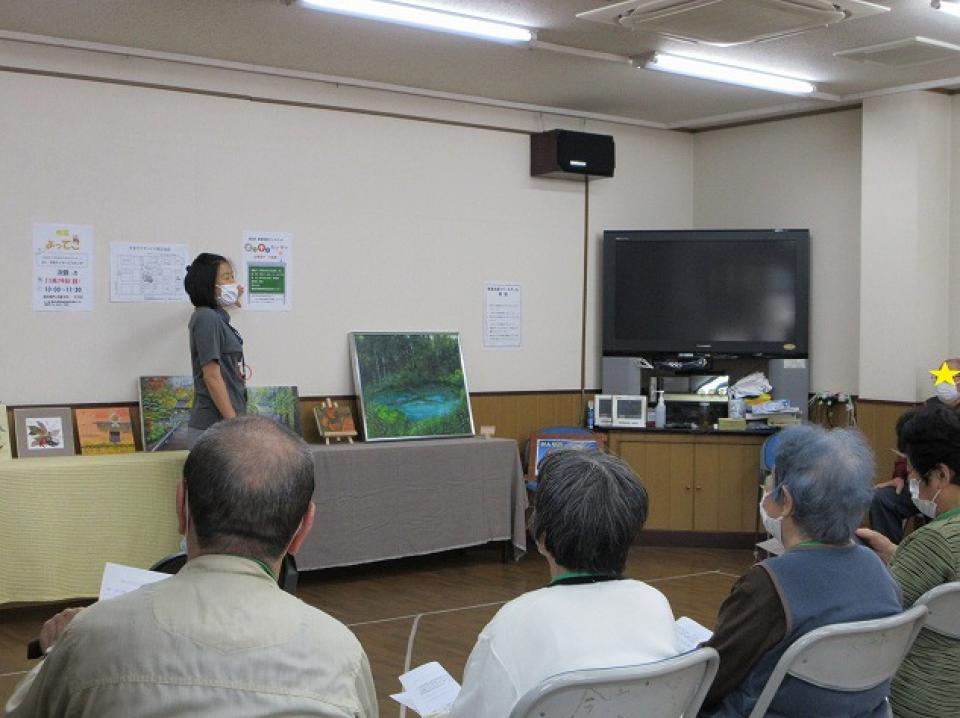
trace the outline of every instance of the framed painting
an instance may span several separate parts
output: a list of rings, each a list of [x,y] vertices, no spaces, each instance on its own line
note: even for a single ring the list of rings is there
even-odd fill
[[[144,450],[149,452],[156,451],[182,449],[189,444],[187,437],[188,425],[194,394],[192,377],[188,375],[181,376],[141,376],[139,381],[140,415]]]
[[[17,458],[35,458],[55,456],[71,456],[75,454],[73,425],[71,410],[67,407],[34,407],[14,410],[14,415],[17,440]]]
[[[0,403],[0,460],[12,459],[11,436],[8,424],[7,409],[6,405]]]
[[[272,386],[268,387],[247,387],[247,414],[265,416],[287,426],[298,434],[302,435],[300,419],[298,390],[296,386]]]
[[[76,409],[75,414],[81,455],[93,455],[133,453],[136,449],[129,407],[108,407],[106,408]]]
[[[350,406],[333,401],[328,397],[324,402],[314,407],[313,411],[320,437],[326,439],[328,444],[330,438],[340,439],[345,438],[351,439],[358,434]]]
[[[365,440],[376,441],[473,436],[474,428],[459,334],[450,332],[353,332],[349,336],[353,372]]]

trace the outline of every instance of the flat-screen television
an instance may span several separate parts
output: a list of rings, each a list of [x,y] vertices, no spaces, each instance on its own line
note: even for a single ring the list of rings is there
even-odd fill
[[[652,353],[683,353],[806,357],[808,352],[809,256],[809,231],[804,229],[771,230],[605,231],[603,242],[603,354],[608,355],[640,355]]]

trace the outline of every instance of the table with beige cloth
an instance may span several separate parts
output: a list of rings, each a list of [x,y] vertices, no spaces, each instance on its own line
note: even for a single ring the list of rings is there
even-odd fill
[[[317,520],[297,559],[302,570],[367,562],[509,539],[517,552],[525,550],[524,511],[526,504],[516,441],[472,438],[368,444],[315,446]],[[147,568],[158,559],[179,549],[174,495],[187,452],[175,451],[111,456],[0,460],[0,604],[64,600],[97,595],[105,561]]]

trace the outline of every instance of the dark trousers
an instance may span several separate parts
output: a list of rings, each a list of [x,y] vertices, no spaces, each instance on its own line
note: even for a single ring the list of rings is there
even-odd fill
[[[893,486],[876,489],[870,507],[870,524],[873,529],[884,535],[894,543],[899,544],[903,538],[903,523],[906,519],[919,513],[910,496],[909,488],[906,484],[898,495]]]

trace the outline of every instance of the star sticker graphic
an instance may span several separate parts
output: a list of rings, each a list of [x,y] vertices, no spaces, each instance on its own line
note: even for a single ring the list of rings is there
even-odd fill
[[[954,384],[956,375],[960,374],[960,370],[951,370],[945,360],[937,370],[928,370],[930,374],[936,378],[935,385],[944,384]]]

